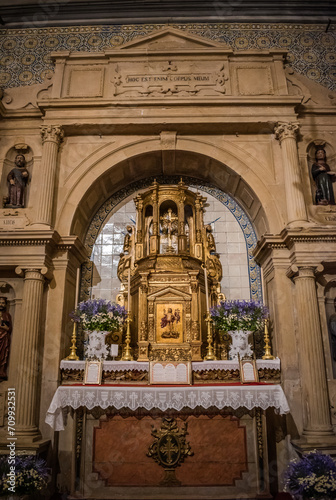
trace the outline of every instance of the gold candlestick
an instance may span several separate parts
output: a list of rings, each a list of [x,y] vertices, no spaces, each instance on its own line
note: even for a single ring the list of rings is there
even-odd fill
[[[207,311],[206,319],[205,320],[207,324],[207,340],[208,344],[207,349],[207,353],[204,359],[207,360],[216,360],[216,356],[215,356],[213,347],[212,343],[213,341],[211,327],[212,322],[209,311],[208,313]]]
[[[126,335],[125,339],[126,343],[124,354],[123,353],[122,360],[125,361],[131,361],[133,360],[132,351],[130,345],[131,338],[130,327],[131,320],[130,316],[130,312],[128,312],[128,315],[126,320],[127,326]]]
[[[74,322],[72,338],[72,344],[70,350],[70,355],[64,359],[68,360],[72,360],[75,361],[79,360],[79,358],[76,353],[76,348],[77,350],[76,343],[76,322]]]
[[[271,354],[271,348],[269,342],[270,340],[268,330],[268,320],[265,320],[264,343],[265,341],[265,355],[261,357],[263,358],[261,359],[268,360],[272,360],[276,358]]]

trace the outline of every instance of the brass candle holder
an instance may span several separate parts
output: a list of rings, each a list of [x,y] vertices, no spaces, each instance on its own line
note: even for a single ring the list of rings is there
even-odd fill
[[[71,342],[72,340],[72,344],[70,348],[70,352],[69,356],[64,359],[68,360],[77,361],[79,360],[79,358],[76,353],[77,348],[76,345],[76,340],[77,342],[76,335],[76,322],[74,322],[73,329],[72,337]]]
[[[209,311],[208,313],[207,311],[206,319],[205,320],[207,324],[207,340],[208,344],[207,349],[207,353],[204,359],[205,360],[216,360],[216,357],[214,353],[213,344],[212,346],[213,341],[211,327],[212,322]]]
[[[273,360],[276,358],[271,354],[270,337],[269,339],[268,324],[268,320],[265,320],[264,340],[265,344],[265,355],[261,357],[263,358],[261,359],[268,360]]]
[[[122,358],[123,361],[131,361],[133,360],[132,351],[130,346],[131,336],[130,328],[130,324],[132,320],[130,317],[130,312],[128,312],[128,315],[126,321],[127,325],[125,341],[126,343],[125,349]]]

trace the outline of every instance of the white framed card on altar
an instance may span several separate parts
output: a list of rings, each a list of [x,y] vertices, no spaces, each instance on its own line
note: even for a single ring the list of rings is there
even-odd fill
[[[180,385],[191,385],[192,381],[191,372],[191,362],[183,361],[151,361],[149,368],[149,384],[162,385]]]
[[[83,385],[88,385],[92,384],[97,385],[101,385],[102,377],[102,362],[98,360],[94,361],[86,361],[84,374]]]
[[[239,360],[240,366],[240,379],[242,383],[246,383],[257,382],[259,381],[258,374],[258,372],[255,359],[247,359],[241,360],[242,359]]]

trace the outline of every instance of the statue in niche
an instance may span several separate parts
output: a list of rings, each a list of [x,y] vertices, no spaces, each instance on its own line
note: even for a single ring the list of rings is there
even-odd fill
[[[326,153],[323,145],[319,145],[321,146],[316,146],[315,157],[315,161],[312,166],[312,176],[316,184],[315,201],[317,205],[334,205],[335,201],[332,182],[334,181],[333,177],[335,177],[335,173],[331,171],[329,166],[326,161]]]
[[[211,225],[208,225],[205,227],[206,231],[207,239],[207,244],[210,255],[216,252],[216,246],[214,237],[212,233],[212,229]]]
[[[0,380],[7,380],[7,368],[9,356],[10,342],[10,338],[12,330],[12,322],[11,315],[7,311],[7,297],[0,297]]]
[[[127,231],[126,236],[125,234],[124,241],[123,250],[124,254],[128,254],[127,255],[131,253],[132,245],[132,226],[128,225],[127,225],[126,229]]]
[[[24,154],[17,154],[15,160],[15,166],[9,173],[7,177],[8,185],[8,197],[5,203],[6,206],[12,208],[24,208],[25,204],[25,191],[29,176],[28,170],[26,168],[26,162]]]

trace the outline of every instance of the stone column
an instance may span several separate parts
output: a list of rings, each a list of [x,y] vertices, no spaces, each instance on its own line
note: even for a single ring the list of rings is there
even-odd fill
[[[334,436],[331,423],[327,383],[323,350],[321,326],[320,321],[315,276],[316,270],[320,272],[324,269],[320,266],[301,265],[303,266],[291,266],[289,274],[295,282],[298,323],[298,349],[300,356],[300,367],[304,409],[305,409],[303,435],[308,442],[322,443]]]
[[[40,181],[39,198],[36,219],[36,223],[40,224],[51,225],[52,223],[52,213],[54,197],[56,167],[57,163],[57,156],[60,143],[64,135],[64,132],[60,126],[52,126],[50,125],[41,127],[41,131],[43,146],[41,164],[41,174]]]
[[[17,390],[16,413],[16,436],[19,438],[26,438],[30,441],[35,441],[41,437],[38,427],[39,412],[38,401],[39,346],[39,335],[41,324],[43,291],[44,283],[44,276],[47,272],[47,268],[37,269],[25,269],[24,271],[18,267],[16,273],[24,276],[21,322],[21,333],[17,371]]]
[[[276,138],[280,141],[282,152],[282,156],[284,168],[284,178],[286,195],[288,224],[296,226],[305,225],[307,224],[307,215],[304,197],[302,189],[302,182],[300,174],[299,162],[297,148],[296,136],[299,130],[299,123],[294,123],[278,122],[275,129]]]

